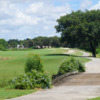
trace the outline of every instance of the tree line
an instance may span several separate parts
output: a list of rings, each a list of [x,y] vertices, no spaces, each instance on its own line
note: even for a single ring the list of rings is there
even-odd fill
[[[38,48],[49,47],[60,47],[62,45],[60,41],[60,37],[55,36],[53,37],[44,37],[41,36],[31,39],[28,38],[24,40],[12,39],[11,39],[7,41],[3,39],[0,39],[0,49],[2,50],[6,49],[19,48],[23,48],[21,47],[26,48],[36,48],[40,47]]]

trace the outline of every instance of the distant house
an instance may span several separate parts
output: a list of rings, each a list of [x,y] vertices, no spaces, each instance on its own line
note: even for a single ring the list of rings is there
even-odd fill
[[[51,48],[51,46],[48,47]]]
[[[42,48],[40,46],[36,46],[37,50],[38,49]]]
[[[24,45],[19,45],[18,43],[17,48],[18,49],[24,49],[25,48]]]
[[[45,48],[51,48],[51,46],[36,46],[36,49]]]
[[[20,45],[17,45],[17,49],[21,48],[20,47]]]
[[[45,46],[42,46],[42,48],[45,48]]]

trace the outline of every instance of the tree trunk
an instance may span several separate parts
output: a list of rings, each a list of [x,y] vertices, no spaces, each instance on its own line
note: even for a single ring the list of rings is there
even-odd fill
[[[93,58],[94,57],[96,57],[96,49],[95,45],[92,44],[94,43],[90,43],[90,46]]]
[[[93,57],[96,57],[96,50],[97,49],[93,48],[92,53]]]

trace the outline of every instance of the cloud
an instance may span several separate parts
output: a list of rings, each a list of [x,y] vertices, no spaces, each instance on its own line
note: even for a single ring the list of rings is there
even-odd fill
[[[0,30],[0,33],[6,34],[12,32],[9,30],[4,29],[6,30]]]
[[[89,8],[92,4],[92,1],[90,0],[82,0],[80,7],[81,9],[85,9]]]
[[[98,1],[98,4],[93,5],[95,6],[90,7],[89,11],[90,10],[92,10],[96,9],[94,10],[100,9],[100,1]]]
[[[56,24],[56,20],[61,16],[67,14],[65,13],[70,13],[72,9],[71,8],[70,4],[66,2],[65,4],[57,6],[58,5],[55,5],[56,0],[23,0],[1,0],[0,3],[0,8],[1,6],[0,13],[0,26],[2,31],[0,31],[0,37],[7,39],[14,38],[22,39],[29,38],[29,37],[33,38],[37,36],[41,35],[45,36],[56,35],[54,27]],[[58,2],[64,1],[65,3],[65,0],[58,0]],[[6,36],[5,34],[6,32]],[[8,37],[7,35],[8,33]]]
[[[67,3],[63,6],[55,6],[52,4],[50,4],[42,2],[37,2],[39,3],[34,3],[29,5],[28,9],[27,10],[26,9],[27,13],[32,14],[36,14],[37,16],[46,17],[44,16],[48,17],[46,16],[56,18],[64,14],[69,13],[71,12],[71,8],[69,4]]]

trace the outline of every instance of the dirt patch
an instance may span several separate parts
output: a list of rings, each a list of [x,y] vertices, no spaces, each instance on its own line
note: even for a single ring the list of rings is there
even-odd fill
[[[71,54],[76,52],[72,50],[68,50],[68,54]]]
[[[71,48],[59,48],[62,49],[66,49],[67,50]]]
[[[55,49],[47,49],[50,50],[57,50]]]
[[[0,57],[0,60],[9,60],[11,58],[5,57]]]
[[[72,54],[76,52],[72,50],[69,50],[63,54]]]

